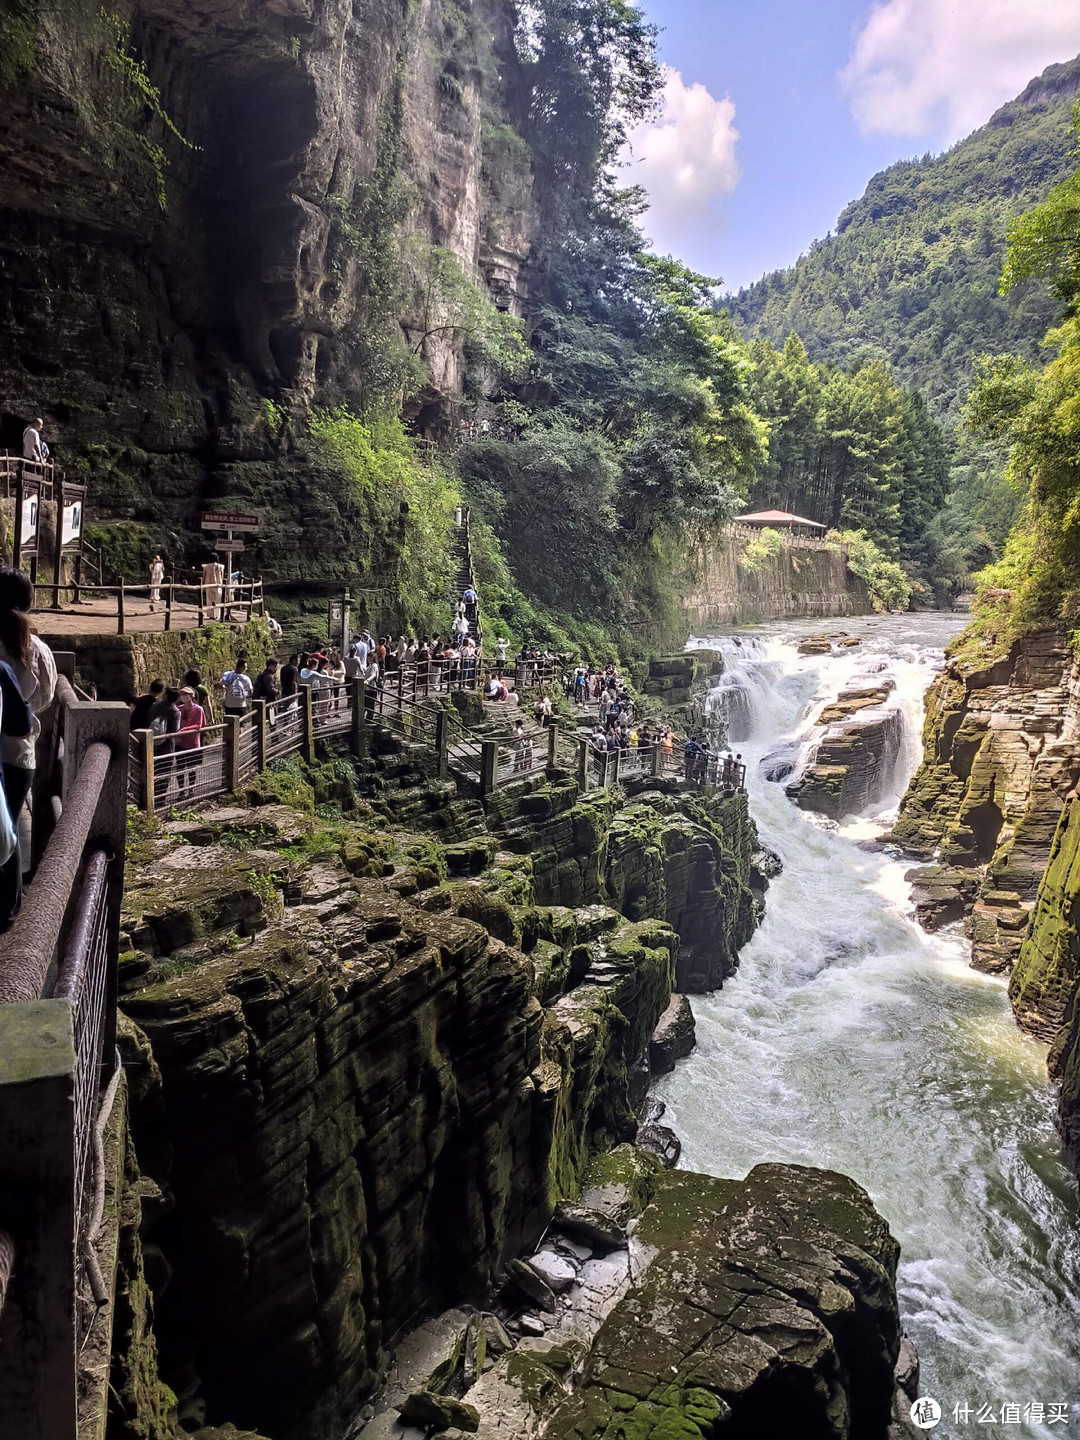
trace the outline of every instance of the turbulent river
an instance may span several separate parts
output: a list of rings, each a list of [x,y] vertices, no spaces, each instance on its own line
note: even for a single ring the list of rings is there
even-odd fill
[[[683,1143],[683,1165],[720,1176],[740,1176],[762,1160],[798,1163],[846,1171],[868,1190],[902,1245],[898,1285],[904,1323],[922,1358],[921,1394],[936,1397],[944,1414],[937,1435],[964,1436],[983,1423],[1008,1424],[1007,1434],[1080,1434],[1080,1405],[1067,1424],[1047,1427],[1023,1407],[1080,1401],[1080,1240],[1076,1187],[1053,1128],[1054,1100],[1045,1072],[1045,1048],[1022,1034],[1012,1020],[1004,984],[967,968],[968,944],[956,933],[925,934],[914,924],[904,873],[911,863],[876,844],[918,759],[923,695],[960,618],[933,616],[832,621],[864,642],[838,656],[799,657],[797,640],[825,625],[796,622],[703,643],[725,650],[727,674],[712,698],[733,724],[733,745],[748,763],[747,782],[762,839],[782,856],[785,871],[770,887],[766,917],[723,992],[695,999],[698,1047],[658,1088]],[[891,701],[904,711],[904,744],[882,812],[832,825],[797,810],[780,784],[765,780],[760,762],[804,758],[817,710],[840,689],[885,669],[897,680]],[[1017,1404],[1021,1423],[1003,1406]]]

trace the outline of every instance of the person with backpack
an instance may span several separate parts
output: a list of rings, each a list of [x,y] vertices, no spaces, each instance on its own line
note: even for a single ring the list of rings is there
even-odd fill
[[[691,737],[686,740],[684,749],[685,763],[685,779],[692,781],[696,779],[702,756],[702,748],[695,738]]]
[[[213,725],[215,720],[212,698],[208,686],[204,683],[201,672],[197,669],[190,669],[182,676],[180,688],[189,688],[195,693],[196,701],[204,713],[204,725]]]
[[[179,706],[180,692],[177,688],[167,687],[161,697],[151,708],[149,716],[149,728],[153,737],[155,778],[154,785],[155,809],[161,807],[167,792],[170,779],[175,770],[175,743],[171,737],[180,730],[181,718]]]
[[[132,732],[149,728],[149,718],[151,709],[161,698],[166,688],[163,680],[155,679],[150,685],[147,692],[137,698],[133,705],[130,721],[130,728]]]
[[[235,667],[225,672],[221,681],[225,694],[224,710],[226,715],[243,715],[247,710],[253,694],[254,686],[250,676],[247,672],[247,659],[242,657],[237,660]]]
[[[265,667],[254,682],[253,697],[269,703],[275,701],[280,698],[280,693],[278,679],[278,663],[275,658],[271,657],[267,659]]]

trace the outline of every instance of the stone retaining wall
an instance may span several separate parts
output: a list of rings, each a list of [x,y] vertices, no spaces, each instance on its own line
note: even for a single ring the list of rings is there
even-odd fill
[[[872,610],[864,582],[848,571],[842,550],[832,547],[788,546],[776,556],[765,558],[760,569],[750,573],[738,564],[748,541],[721,532],[688,553],[677,581],[690,630],[700,634],[713,628],[787,618],[826,617],[867,614]]]

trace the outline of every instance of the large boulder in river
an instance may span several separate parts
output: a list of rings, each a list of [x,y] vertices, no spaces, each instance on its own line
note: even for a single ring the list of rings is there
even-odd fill
[[[675,993],[672,997],[651,1038],[649,1048],[650,1067],[653,1075],[663,1075],[674,1069],[677,1061],[688,1056],[695,1046],[695,1024],[693,1012],[688,997]]]
[[[896,1365],[901,1335],[894,1285],[898,1246],[863,1190],[844,1175],[789,1166],[761,1165],[740,1183],[674,1171],[656,1179],[654,1201],[638,1223],[637,1240],[661,1250],[644,1275],[614,1309],[598,1332],[574,1393],[560,1400],[540,1432],[544,1440],[583,1440],[587,1437],[676,1436],[681,1440],[750,1440],[762,1436],[885,1440],[894,1410]]]
[[[796,781],[786,787],[786,792],[800,807],[835,819],[859,813],[885,797],[893,778],[903,736],[903,720],[899,710],[891,709],[830,726],[819,744],[813,761]]]

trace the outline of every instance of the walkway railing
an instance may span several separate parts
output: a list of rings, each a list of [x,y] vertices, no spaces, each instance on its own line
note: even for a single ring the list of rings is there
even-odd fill
[[[115,602],[108,613],[115,613],[118,634],[123,635],[132,616],[131,601],[145,599],[151,607],[148,613],[161,616],[161,627],[165,632],[174,628],[174,609],[185,604],[194,613],[197,625],[201,628],[206,622],[234,620],[237,609],[241,612],[241,620],[250,620],[254,614],[265,615],[266,609],[262,580],[232,582],[219,587],[163,581],[159,587],[121,582],[113,585],[84,581],[78,575],[73,582],[36,582],[34,590],[49,598],[43,608],[57,610],[62,608],[61,594],[70,594],[70,604],[77,605],[91,597],[100,597]]]
[[[54,483],[60,474],[52,461],[41,462],[24,459],[21,455],[8,451],[0,451],[0,494],[7,499],[15,498],[20,474],[28,480],[40,482],[41,488],[40,495],[43,500],[52,500]]]
[[[818,535],[806,535],[778,526],[753,526],[729,522],[723,526],[723,533],[733,538],[748,541],[759,539],[763,532],[767,530],[780,536],[786,546],[818,550],[838,549],[846,553],[848,547],[827,540],[824,534]]]
[[[669,749],[662,745],[634,746],[608,751],[597,748],[591,741],[582,739],[578,741],[582,749],[579,759],[579,789],[608,788],[614,785],[647,778],[683,779],[695,785],[733,790],[745,788],[745,766],[735,763],[726,769],[722,756],[686,755],[682,749]]]
[[[128,801],[151,815],[237,791],[270,764],[296,753],[313,762],[318,741],[345,736],[357,758],[369,754],[371,731],[380,729],[437,754],[439,775],[452,776],[476,787],[482,795],[557,766],[577,774],[579,789],[602,788],[650,777],[681,778],[702,786],[743,788],[744,766],[725,774],[720,756],[689,755],[660,745],[634,746],[608,752],[596,749],[589,739],[569,735],[557,725],[530,730],[520,737],[487,738],[466,730],[457,714],[420,693],[414,699],[406,685],[377,687],[357,680],[323,690],[301,683],[299,694],[272,702],[253,701],[250,710],[203,729],[158,736],[149,730],[135,731],[129,739]]]
[[[104,1200],[99,1114],[104,1081],[114,1073],[117,962],[120,902],[123,885],[128,711],[126,705],[81,701],[63,674],[38,749],[32,854],[39,857],[21,912],[0,942],[0,1365],[0,1434],[35,1440],[75,1440],[78,1422],[78,1359],[90,1326],[107,1297],[93,1249]],[[70,673],[73,657],[56,657]]]

